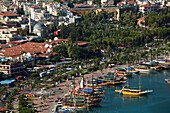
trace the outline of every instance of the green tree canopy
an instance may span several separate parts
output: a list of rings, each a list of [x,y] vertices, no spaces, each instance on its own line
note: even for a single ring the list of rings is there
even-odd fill
[[[63,56],[66,57],[68,57],[67,51],[67,47],[64,43],[63,45],[59,45],[54,48],[53,49],[54,52],[58,53]]]

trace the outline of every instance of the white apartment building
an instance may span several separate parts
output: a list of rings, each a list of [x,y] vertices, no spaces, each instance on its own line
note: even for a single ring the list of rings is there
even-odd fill
[[[29,12],[32,20],[33,18],[33,21],[36,17],[36,13],[41,13],[41,7],[37,6],[32,6],[29,8]]]
[[[139,10],[139,12],[142,12],[144,14],[148,14],[150,12],[157,12],[155,11],[159,8],[158,7],[157,5],[150,4],[146,4],[144,5],[140,5]]]
[[[13,40],[16,40],[17,38],[17,32],[16,34],[17,30],[16,28],[7,28],[5,29],[0,29],[0,40],[3,41],[9,42]]]

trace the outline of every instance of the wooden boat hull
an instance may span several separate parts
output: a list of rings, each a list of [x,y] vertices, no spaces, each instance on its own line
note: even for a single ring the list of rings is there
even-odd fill
[[[165,80],[169,85],[170,83],[170,79],[165,79]]]
[[[138,74],[140,72],[138,71],[132,70],[128,70],[125,72],[132,74]]]
[[[125,92],[121,90],[116,90],[114,91],[124,95],[133,95],[136,96],[145,95],[149,92],[143,91],[138,93],[126,92]]]
[[[120,81],[116,82],[112,81],[114,82],[110,82],[110,85],[117,85],[125,83],[127,81]]]
[[[81,110],[82,109],[86,109],[86,106],[80,107],[75,107],[67,106],[63,106],[62,109],[76,109]]]
[[[139,71],[139,73],[148,73],[152,71],[150,70],[138,69],[134,69],[137,71]]]

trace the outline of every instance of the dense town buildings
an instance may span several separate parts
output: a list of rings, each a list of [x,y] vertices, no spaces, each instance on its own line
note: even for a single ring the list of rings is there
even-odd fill
[[[43,82],[50,78],[50,86],[47,87],[55,86],[55,82],[71,79],[73,76],[77,76],[86,73],[86,71],[82,70],[83,66],[90,72],[94,70],[90,68],[92,63],[97,70],[104,67],[106,65],[95,67],[97,65],[104,64],[108,61],[115,66],[115,61],[121,59],[120,64],[124,64],[126,61],[133,63],[139,59],[139,54],[143,55],[146,59],[152,57],[152,52],[155,57],[160,48],[152,47],[156,50],[150,48],[146,51],[144,50],[148,48],[150,42],[152,46],[159,45],[161,41],[165,43],[169,37],[168,36],[164,39],[156,40],[165,36],[168,30],[161,34],[169,23],[167,21],[168,15],[166,11],[170,5],[169,0],[122,0],[118,2],[114,0],[104,0],[98,1],[94,0],[78,1],[80,3],[76,3],[72,0],[23,0],[0,0],[0,82],[0,86],[2,86],[1,80],[12,78],[23,78],[27,80],[34,79],[26,85],[32,84],[31,90],[36,87],[32,85],[37,85],[37,78],[42,80]],[[166,15],[161,16],[161,22],[155,22],[152,20],[160,18],[156,13],[159,13],[160,10]],[[160,26],[162,27],[151,32],[148,30]],[[142,54],[141,50],[135,48],[145,46]],[[155,14],[153,19],[148,19],[150,14]],[[66,74],[66,71],[70,71],[74,69],[73,73]],[[151,21],[149,26],[147,19]],[[57,78],[58,74],[62,78]],[[164,48],[160,50],[167,51]],[[155,40],[152,44],[151,40]],[[0,107],[3,106],[0,102]],[[18,84],[17,87],[21,89]]]
[[[169,2],[165,0],[154,1],[148,0],[124,0],[120,2],[117,3],[113,0],[101,0],[101,7],[103,8],[98,7],[93,1],[89,0],[87,2],[87,4],[74,4],[74,8],[70,8],[65,0],[63,3],[54,2],[53,0],[48,1],[44,0],[12,0],[12,2],[6,1],[7,2],[1,1],[0,6],[0,40],[1,44],[6,44],[9,48],[1,50],[1,56],[2,58],[7,57],[18,59],[20,58],[21,52],[22,50],[18,49],[21,47],[26,53],[30,53],[30,55],[32,55],[36,53],[45,53],[46,50],[47,52],[47,48],[44,48],[44,43],[35,45],[36,49],[33,47],[35,43],[28,42],[26,41],[29,41],[33,39],[41,39],[49,35],[53,27],[56,27],[62,25],[62,24],[67,25],[72,23],[76,23],[80,21],[81,21],[81,15],[80,17],[82,11],[94,10],[97,13],[103,10],[109,12],[114,12],[114,16],[112,18],[118,21],[121,15],[124,11],[126,11],[131,10],[137,14],[138,13],[142,13],[144,17],[138,19],[138,21],[137,25],[142,26],[146,25],[145,24],[141,25],[141,21],[144,22],[143,18],[150,12],[156,12],[158,8],[164,7],[168,6]],[[20,43],[21,45],[15,46],[14,47],[14,43]],[[27,35],[21,35],[25,33],[27,34],[27,32],[29,32],[29,36]],[[35,50],[38,50],[36,51],[32,51],[31,48]],[[59,31],[55,31],[58,35]],[[23,42],[27,42],[27,43],[22,44]],[[50,49],[49,47],[49,52],[51,52]],[[48,34],[45,33],[48,31]]]

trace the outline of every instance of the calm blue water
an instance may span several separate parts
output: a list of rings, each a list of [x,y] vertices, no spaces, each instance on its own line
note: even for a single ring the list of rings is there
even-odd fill
[[[120,86],[116,86],[110,87],[105,89],[105,99],[101,102],[99,107],[95,108],[94,108],[92,113],[170,113],[170,84],[167,84],[164,79],[168,77],[166,76],[169,75],[170,77],[170,71],[164,71],[162,72],[157,72],[146,75],[141,75],[141,85],[143,90],[147,89],[151,89],[154,91],[146,96],[136,96],[120,95],[115,93],[114,90],[120,88],[122,87]],[[139,75],[136,75],[129,79],[129,86],[135,87],[138,86],[139,82]]]

